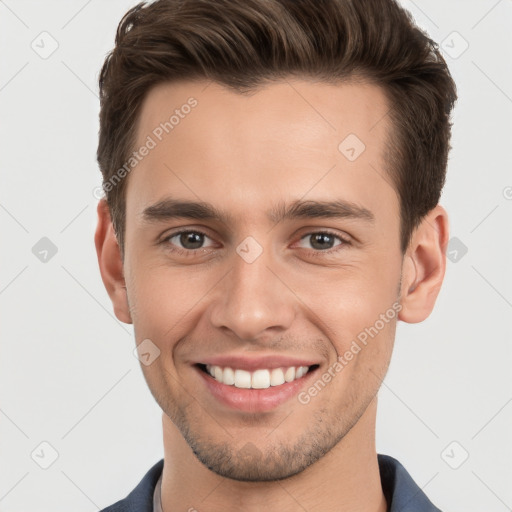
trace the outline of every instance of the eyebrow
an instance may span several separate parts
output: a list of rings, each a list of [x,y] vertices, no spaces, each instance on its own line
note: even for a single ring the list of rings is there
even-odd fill
[[[375,223],[375,216],[371,211],[352,202],[341,200],[329,201],[297,200],[287,204],[280,202],[266,212],[267,218],[274,223],[278,223],[284,220],[324,218],[344,218],[364,221],[368,223]],[[142,218],[144,222],[155,223],[175,219],[187,219],[219,221],[226,224],[233,223],[236,217],[222,210],[207,202],[183,200],[168,197],[144,209],[142,213]]]

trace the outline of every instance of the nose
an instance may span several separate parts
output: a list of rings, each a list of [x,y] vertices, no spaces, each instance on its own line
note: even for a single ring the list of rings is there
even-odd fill
[[[233,254],[231,270],[221,281],[215,291],[216,294],[211,308],[210,319],[213,326],[224,331],[230,331],[241,340],[254,340],[267,334],[271,330],[275,334],[288,329],[292,324],[296,313],[294,295],[287,286],[277,271],[273,269],[268,254],[264,251],[258,258],[250,263],[242,258],[237,252]]]

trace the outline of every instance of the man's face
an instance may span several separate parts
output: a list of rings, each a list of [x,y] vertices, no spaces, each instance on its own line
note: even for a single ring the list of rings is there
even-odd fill
[[[265,480],[288,477],[311,465],[342,440],[373,401],[390,361],[397,318],[391,314],[398,298],[402,258],[399,239],[399,201],[385,171],[383,153],[390,119],[386,116],[389,107],[380,88],[370,85],[327,85],[303,80],[274,83],[249,96],[238,95],[215,83],[192,82],[161,85],[151,91],[143,105],[138,127],[137,149],[151,137],[156,144],[128,176],[124,273],[137,344],[149,338],[161,352],[151,365],[141,365],[152,394],[203,463],[218,474],[236,479]],[[260,369],[274,369],[273,357],[288,357],[317,366],[298,380],[265,389],[240,389],[232,385],[218,384],[197,365],[225,356],[251,359],[272,355]],[[208,203],[226,215],[224,219],[165,216],[165,207],[149,208],[168,199]],[[311,207],[303,217],[269,218],[268,212],[279,213],[296,202],[345,202],[352,206],[352,215],[314,215]],[[193,108],[180,109],[180,119],[168,133],[157,128],[192,97],[198,102]]]

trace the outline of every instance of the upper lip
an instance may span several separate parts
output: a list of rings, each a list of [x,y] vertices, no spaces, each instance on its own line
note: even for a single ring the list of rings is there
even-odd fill
[[[272,369],[284,367],[287,368],[293,366],[297,367],[302,366],[309,367],[320,363],[307,359],[303,359],[289,356],[279,355],[268,355],[253,357],[237,354],[239,355],[223,355],[213,356],[197,362],[197,364],[213,365],[223,367],[230,367],[234,369],[240,369],[248,371],[253,371],[259,369]]]

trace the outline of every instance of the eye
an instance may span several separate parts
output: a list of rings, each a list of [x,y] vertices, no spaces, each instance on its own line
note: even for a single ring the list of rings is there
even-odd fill
[[[300,241],[311,245],[315,252],[334,252],[346,245],[350,245],[350,240],[338,234],[333,233],[329,231],[318,231],[309,233],[302,237]],[[333,245],[337,239],[340,243]],[[337,249],[331,250],[336,247],[340,247]],[[304,244],[300,246],[304,248]]]
[[[196,256],[199,252],[204,253],[207,248],[216,247],[207,234],[198,230],[185,229],[168,235],[159,242],[164,245],[166,249],[177,254],[185,256]],[[325,255],[341,250],[346,246],[351,245],[350,239],[329,231],[324,230],[308,233],[300,238],[299,247],[311,250],[312,255]],[[206,240],[210,240],[210,244],[205,246],[204,244]]]
[[[203,246],[205,238],[209,238],[205,233],[195,230],[183,230],[171,234],[165,237],[161,242],[162,244],[169,245],[169,250],[184,254],[188,253],[191,254],[195,254],[195,252],[208,247]]]

